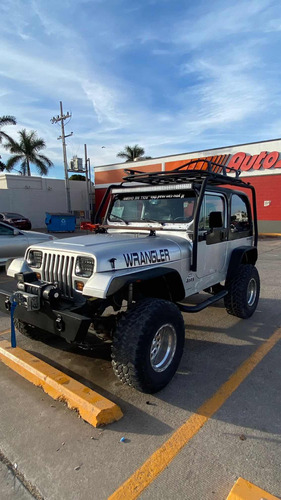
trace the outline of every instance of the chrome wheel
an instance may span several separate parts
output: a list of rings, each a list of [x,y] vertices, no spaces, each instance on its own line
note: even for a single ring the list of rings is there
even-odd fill
[[[252,306],[255,302],[257,294],[257,284],[255,279],[253,277],[249,282],[247,290],[247,301],[249,306]]]
[[[150,349],[150,362],[153,369],[157,372],[163,372],[169,366],[173,359],[176,350],[177,340],[177,336],[176,332],[174,328],[171,324],[166,324],[161,326],[153,338]]]

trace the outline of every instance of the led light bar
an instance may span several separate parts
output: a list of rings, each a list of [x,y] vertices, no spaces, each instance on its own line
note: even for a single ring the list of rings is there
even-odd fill
[[[112,191],[113,194],[131,193],[150,192],[170,191],[189,190],[193,188],[193,187],[192,183],[184,183],[180,184],[171,185],[151,186],[140,186],[134,187],[130,186],[130,188],[113,188]]]

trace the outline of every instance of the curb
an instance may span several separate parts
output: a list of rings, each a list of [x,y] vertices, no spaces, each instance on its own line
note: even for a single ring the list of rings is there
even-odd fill
[[[40,387],[49,395],[54,399],[60,400],[66,403],[69,408],[76,410],[83,419],[95,427],[108,424],[118,420],[123,416],[121,409],[116,404],[55,368],[18,347],[12,348],[10,342],[0,339],[0,360],[9,367],[35,385]]]
[[[268,237],[272,238],[276,238],[281,237],[281,234],[279,233],[259,233],[258,236],[260,238],[268,238]]]
[[[260,488],[240,477],[239,477],[228,496],[226,500],[281,500],[277,497],[272,495],[268,493],[264,490]]]

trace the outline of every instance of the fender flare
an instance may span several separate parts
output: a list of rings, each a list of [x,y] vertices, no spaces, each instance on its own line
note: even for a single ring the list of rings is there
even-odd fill
[[[175,301],[184,299],[185,293],[184,286],[180,274],[175,269],[159,267],[155,267],[157,268],[144,270],[136,272],[129,274],[125,274],[117,277],[112,280],[107,291],[107,297],[112,295],[116,293],[122,289],[132,283],[144,281],[148,282],[150,280],[155,279],[159,279],[164,278],[168,283],[172,298]]]
[[[234,249],[231,255],[226,278],[226,282],[230,281],[234,277],[237,267],[241,264],[250,264],[255,265],[257,260],[258,256],[257,248],[255,247],[242,246]]]

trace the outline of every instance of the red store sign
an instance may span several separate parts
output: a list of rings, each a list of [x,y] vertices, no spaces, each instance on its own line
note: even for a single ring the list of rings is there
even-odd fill
[[[270,152],[270,153],[264,151],[257,155],[248,155],[243,152],[239,152],[233,155],[230,159],[228,166],[236,169],[240,169],[241,171],[258,170],[262,168],[265,169],[269,169],[273,167],[281,169],[281,159],[279,160],[280,153],[276,151]]]

